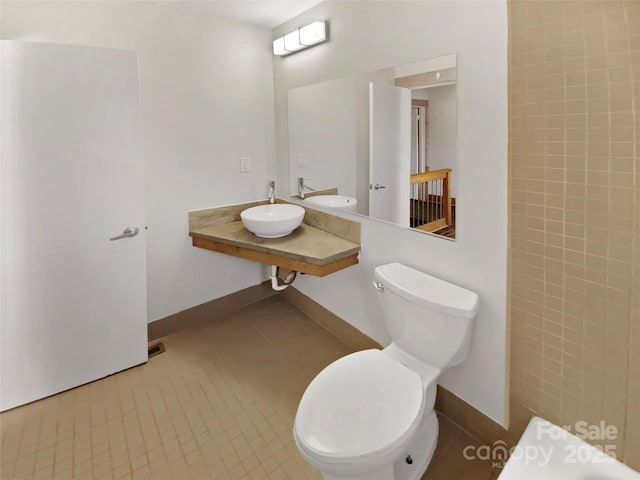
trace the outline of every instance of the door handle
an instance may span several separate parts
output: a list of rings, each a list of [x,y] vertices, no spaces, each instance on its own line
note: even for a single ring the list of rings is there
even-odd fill
[[[128,227],[124,229],[123,233],[117,236],[110,238],[110,241],[112,241],[136,236],[139,232],[139,228],[137,227]]]
[[[372,189],[377,190],[381,189],[385,189],[386,187],[387,186],[376,184],[374,186],[370,184],[369,188]]]

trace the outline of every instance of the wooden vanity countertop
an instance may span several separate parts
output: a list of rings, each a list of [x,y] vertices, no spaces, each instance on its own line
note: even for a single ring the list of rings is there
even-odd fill
[[[304,222],[290,235],[274,239],[261,238],[248,231],[240,221],[197,228],[189,232],[194,246],[236,256],[247,259],[321,277],[358,263],[358,254],[360,250],[360,244],[345,239]]]

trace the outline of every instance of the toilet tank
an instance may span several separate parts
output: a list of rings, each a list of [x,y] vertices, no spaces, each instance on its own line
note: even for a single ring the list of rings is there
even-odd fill
[[[473,321],[478,309],[479,299],[475,293],[399,263],[392,263],[377,267],[374,272],[384,319],[393,343],[407,353],[428,364],[440,368],[446,368],[459,364],[467,358],[469,348]]]

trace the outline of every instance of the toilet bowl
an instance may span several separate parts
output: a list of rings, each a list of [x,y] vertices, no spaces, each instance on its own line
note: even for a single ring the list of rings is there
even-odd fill
[[[378,290],[384,318],[393,342],[383,350],[365,350],[348,355],[332,363],[318,374],[308,386],[300,402],[294,423],[293,433],[296,444],[304,459],[323,474],[324,480],[418,480],[425,471],[437,443],[438,424],[434,409],[437,381],[442,369],[463,362],[468,352],[472,321],[478,309],[478,298],[476,294],[400,264],[395,263],[376,267],[374,284]]]

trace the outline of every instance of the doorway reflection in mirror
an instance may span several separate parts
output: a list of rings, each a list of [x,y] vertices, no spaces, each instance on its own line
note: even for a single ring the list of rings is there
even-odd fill
[[[456,112],[456,102],[455,83],[412,90],[411,125],[411,188],[410,227],[455,239],[455,206]]]

